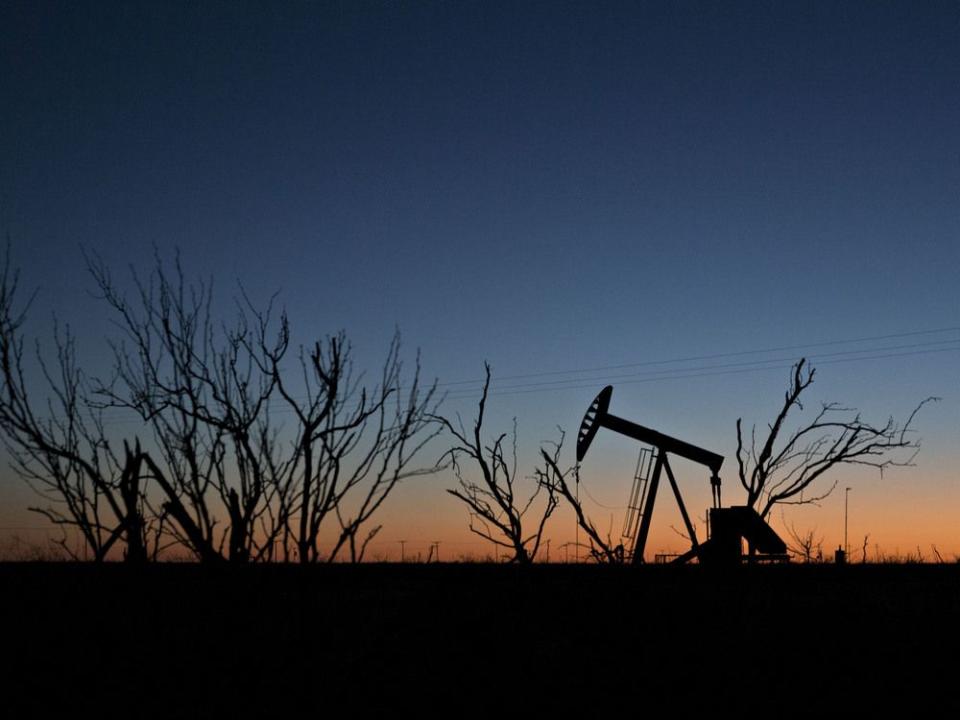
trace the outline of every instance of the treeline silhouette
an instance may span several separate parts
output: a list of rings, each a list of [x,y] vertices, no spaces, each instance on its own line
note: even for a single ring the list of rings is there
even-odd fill
[[[87,269],[122,336],[110,341],[114,367],[107,378],[88,374],[78,365],[76,340],[67,329],[55,328],[55,361],[32,349],[23,334],[26,306],[18,296],[19,274],[10,266],[8,250],[0,282],[0,426],[15,470],[49,502],[32,508],[65,532],[58,541],[65,554],[102,561],[112,554],[134,564],[156,559],[176,547],[203,562],[363,560],[368,544],[379,532],[374,515],[402,479],[432,469],[415,465],[425,444],[441,430],[435,416],[439,400],[435,386],[422,384],[419,358],[405,372],[399,333],[392,339],[379,374],[372,383],[354,369],[350,344],[343,332],[316,341],[310,346],[292,350],[288,316],[270,303],[261,311],[241,289],[232,325],[213,316],[210,282],[187,283],[179,257],[170,269],[158,258],[148,278],[133,277],[132,298],[122,292],[99,257],[87,256]],[[141,420],[133,433],[124,437],[106,421],[106,412],[120,409]],[[40,375],[50,401],[36,401],[30,386]],[[333,548],[321,553],[320,538],[332,526]],[[288,410],[282,429],[276,418],[276,404]]]
[[[397,331],[376,375],[355,367],[350,343],[344,331],[294,346],[288,315],[272,299],[259,308],[240,286],[229,323],[216,314],[211,281],[188,281],[179,254],[168,264],[156,253],[150,271],[119,284],[102,258],[86,253],[86,268],[96,293],[118,333],[107,341],[112,363],[106,374],[90,374],[78,363],[78,342],[67,327],[54,325],[51,354],[29,340],[24,328],[30,299],[24,299],[8,246],[0,273],[0,430],[14,470],[36,490],[43,503],[30,508],[59,529],[59,551],[70,558],[119,559],[135,564],[183,556],[205,563],[364,561],[381,528],[377,515],[404,478],[441,472],[456,483],[448,492],[467,507],[469,529],[514,563],[529,564],[542,557],[548,521],[562,503],[570,507],[584,536],[584,555],[600,563],[619,564],[629,560],[630,548],[598,530],[581,503],[579,466],[562,466],[563,435],[541,447],[531,473],[518,466],[516,418],[511,432],[488,433],[485,424],[492,372],[488,363],[473,426],[443,415],[437,381],[423,382],[419,353],[407,368]],[[837,481],[814,485],[839,465],[852,463],[880,468],[911,464],[920,446],[910,427],[924,400],[904,422],[871,423],[843,404],[825,403],[808,421],[787,426],[802,409],[801,398],[816,373],[802,358],[793,366],[782,406],[764,434],[754,428],[747,439],[737,419],[737,474],[750,506],[766,519],[777,506],[814,503],[831,494]],[[812,538],[791,527],[795,547],[810,561]],[[137,422],[116,424],[118,413]],[[430,442],[442,435],[445,451]]]

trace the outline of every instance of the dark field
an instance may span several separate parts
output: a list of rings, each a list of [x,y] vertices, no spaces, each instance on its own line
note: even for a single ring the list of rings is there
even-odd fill
[[[960,708],[957,650],[960,633],[960,566],[745,567],[725,574],[696,567],[611,568],[588,566],[397,565],[217,568],[170,564],[133,570],[119,565],[10,564],[0,566],[4,625],[2,648],[6,717],[51,716],[63,710],[139,716],[222,717],[236,713],[278,716],[292,710],[319,717],[338,707],[391,713],[413,705],[433,714],[461,715],[474,708],[512,715],[514,709],[574,710],[626,706],[620,713],[750,709],[772,715],[846,708],[880,711],[908,703],[924,714]]]

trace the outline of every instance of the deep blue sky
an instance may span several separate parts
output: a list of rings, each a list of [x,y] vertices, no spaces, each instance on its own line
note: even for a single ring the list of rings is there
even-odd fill
[[[95,363],[103,327],[82,269],[81,247],[97,251],[118,268],[148,265],[153,244],[165,254],[178,245],[192,271],[213,276],[226,293],[238,278],[259,298],[280,289],[300,341],[343,328],[374,359],[396,325],[441,381],[479,377],[485,357],[499,376],[625,364],[959,326],[960,206],[960,6],[955,3],[420,3],[375,3],[4,3],[0,19],[0,230],[9,234],[26,284],[41,289],[32,318],[40,335],[52,311],[78,326]],[[738,414],[763,423],[776,407],[787,373],[776,371],[622,385],[613,399],[620,412],[730,454]],[[901,413],[927,394],[945,396],[924,430],[941,475],[956,465],[958,352],[946,352],[821,366],[817,399],[840,399],[878,414]],[[518,415],[531,447],[558,423],[573,433],[586,404],[612,373],[600,371],[578,389],[499,396],[496,419]],[[821,352],[954,339],[955,332],[825,348]],[[472,400],[449,406],[469,413]]]

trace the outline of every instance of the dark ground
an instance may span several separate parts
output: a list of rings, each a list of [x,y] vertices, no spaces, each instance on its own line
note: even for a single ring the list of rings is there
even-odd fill
[[[523,708],[599,711],[623,704],[625,716],[661,711],[752,710],[775,716],[847,708],[881,711],[908,704],[921,715],[959,709],[960,566],[743,567],[727,574],[698,567],[611,568],[592,566],[397,565],[217,568],[172,564],[133,569],[120,565],[0,564],[3,615],[2,668],[6,717],[48,716],[84,710],[108,716],[223,717],[238,712],[272,716],[299,709],[312,716],[329,715],[335,706],[394,713],[409,705],[447,716],[487,709],[506,715]]]

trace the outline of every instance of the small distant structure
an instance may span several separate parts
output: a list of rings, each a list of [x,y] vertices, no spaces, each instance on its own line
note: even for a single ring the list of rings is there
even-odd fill
[[[608,411],[614,387],[606,386],[597,396],[586,411],[577,438],[576,455],[578,464],[584,458],[599,428],[603,427],[641,442],[646,446],[640,452],[628,503],[623,536],[633,542],[627,554],[633,565],[642,564],[655,502],[662,474],[666,474],[678,506],[691,543],[690,551],[674,557],[657,556],[657,562],[684,563],[696,559],[703,564],[727,566],[738,565],[744,561],[743,541],[751,548],[746,560],[753,562],[788,562],[786,544],[752,507],[722,508],[719,470],[724,460],[723,456],[616,416]],[[710,537],[703,543],[699,542],[668,459],[669,453],[705,466],[709,469],[713,503],[709,513]]]

